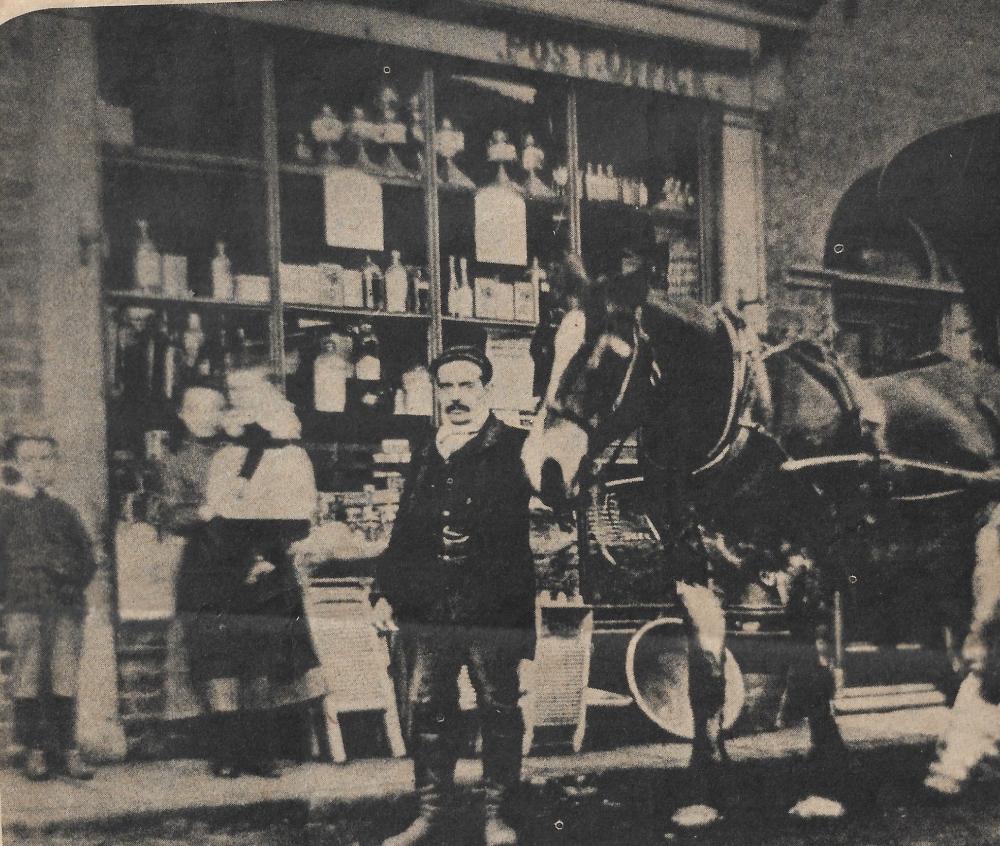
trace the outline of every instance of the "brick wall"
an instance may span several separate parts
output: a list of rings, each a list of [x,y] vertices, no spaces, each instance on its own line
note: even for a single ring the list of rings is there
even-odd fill
[[[56,492],[78,509],[101,553],[106,509],[99,276],[96,261],[81,261],[79,232],[99,229],[99,196],[93,101],[96,94],[96,66],[91,17],[85,12],[38,12],[0,25],[0,436],[27,423],[44,422],[58,438],[63,456]],[[119,757],[125,749],[117,714],[111,572],[103,565],[89,590],[81,674],[78,733],[84,750],[103,758]]]
[[[821,265],[830,220],[841,196],[864,173],[883,164],[908,143],[932,131],[972,117],[1000,111],[1000,7],[995,0],[856,0],[857,17],[845,20],[843,0],[829,0],[816,16],[810,36],[782,57],[786,66],[784,95],[766,121],[764,137],[765,189],[765,235],[769,295],[773,322],[787,319],[789,312],[798,312],[805,318],[807,331],[820,332],[828,309],[824,292],[782,285],[785,268],[794,264]]]
[[[40,417],[43,408],[39,314],[39,295],[34,244],[36,227],[34,155],[38,125],[34,81],[32,17],[20,17],[0,27],[0,433],[8,431],[23,421]]]

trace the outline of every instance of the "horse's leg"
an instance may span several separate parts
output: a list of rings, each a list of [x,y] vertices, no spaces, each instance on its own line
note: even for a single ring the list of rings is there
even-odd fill
[[[722,732],[725,691],[724,657],[725,653],[725,618],[721,603],[709,587],[678,583],[677,591],[689,622],[689,693],[694,723],[694,736],[689,771],[690,781],[688,789],[689,801],[674,814],[673,821],[681,827],[698,827],[712,824],[721,817],[717,807],[721,795],[726,795],[725,780],[728,762]]]
[[[834,645],[832,639],[834,630],[832,592],[828,568],[803,567],[794,575],[788,598],[792,612],[793,654],[787,677],[786,712],[791,719],[807,719],[810,732],[810,748],[806,762],[807,774],[798,802],[789,810],[792,815],[804,817],[840,817],[845,812],[841,800],[845,788],[849,760],[847,750],[833,713],[833,700],[836,690]]]
[[[996,755],[1000,744],[1000,685],[998,681],[997,657],[1000,637],[1000,505],[994,504],[984,525],[977,535],[975,547],[976,559],[973,577],[973,609],[970,630],[962,649],[962,657],[970,672],[960,688],[951,712],[949,723],[941,740],[937,756],[924,783],[934,794],[948,796],[958,795],[979,764],[987,757]]]
[[[814,650],[802,643],[802,661],[789,672],[788,697],[789,711],[806,717],[809,726],[811,747],[807,759],[807,772],[802,797],[789,811],[793,816],[835,818],[844,815],[845,809],[841,801],[848,776],[848,752],[833,713],[832,704],[835,688],[833,669],[829,660],[827,642],[821,637],[817,637]]]

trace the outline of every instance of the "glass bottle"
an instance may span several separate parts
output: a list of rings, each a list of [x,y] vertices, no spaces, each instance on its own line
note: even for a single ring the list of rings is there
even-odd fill
[[[515,303],[514,320],[529,322],[538,322],[538,299],[541,274],[541,270],[537,256],[533,259],[526,278],[515,281]]]
[[[379,341],[373,330],[372,325],[364,324],[360,331],[360,355],[355,366],[356,376],[359,380],[375,382],[381,379],[381,369]]]
[[[379,310],[384,308],[384,299],[382,289],[382,274],[378,266],[372,261],[371,257],[366,255],[362,270],[363,295],[364,307],[371,310]]]
[[[388,312],[407,312],[409,297],[409,278],[406,270],[401,263],[401,255],[399,250],[391,250],[391,256],[392,260],[390,266],[386,269],[384,277],[385,293],[385,307]]]
[[[334,332],[324,339],[321,350],[314,363],[314,409],[321,412],[343,412],[347,401],[347,379],[354,375],[351,354],[352,343],[348,336]]]
[[[551,319],[553,306],[551,288],[546,270],[543,268],[539,267],[538,279],[537,302],[537,321],[546,323]]]
[[[161,258],[150,237],[148,221],[144,220],[138,220],[139,238],[137,242],[134,260],[134,283],[136,288],[146,293],[159,292],[162,287],[161,272]]]
[[[467,271],[468,261],[466,257],[462,257],[459,262],[460,270],[457,286],[454,292],[454,298],[455,302],[452,305],[452,309],[455,316],[466,318],[471,317],[473,313],[473,296],[472,289],[468,281]]]
[[[212,297],[215,299],[230,300],[234,298],[234,287],[231,262],[226,252],[226,244],[220,240],[215,244],[215,252],[211,264]]]
[[[412,295],[414,299],[413,310],[418,313],[425,314],[429,313],[430,284],[429,280],[423,275],[423,271],[419,266],[413,269],[412,291]]]
[[[456,266],[456,259],[454,255],[449,255],[448,259],[449,273],[449,278],[447,294],[447,310],[449,315],[454,316],[458,316],[456,309],[457,305],[458,297],[456,293],[458,286]]]

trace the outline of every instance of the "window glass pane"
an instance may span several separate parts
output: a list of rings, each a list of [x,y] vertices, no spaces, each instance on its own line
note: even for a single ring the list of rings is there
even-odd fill
[[[661,95],[604,85],[581,86],[578,97],[579,163],[582,193],[581,234],[585,262],[593,274],[619,272],[623,249],[656,255],[665,243],[669,248],[669,292],[672,297],[702,300],[699,218],[699,139],[700,111],[696,106]]]
[[[449,62],[438,72],[436,112],[438,122],[440,233],[444,313],[453,318],[535,324],[538,292],[531,289],[554,263],[562,259],[569,245],[569,223],[566,202],[566,88],[559,81],[469,63]],[[445,326],[445,343],[482,343],[486,329],[449,320]]]
[[[415,51],[291,32],[277,39],[276,77],[280,168],[281,286],[284,305],[288,397],[295,403],[304,424],[304,436],[310,443],[341,442],[377,447],[384,439],[406,437],[427,424],[430,394],[413,386],[429,384],[426,371],[430,318],[422,123],[422,90],[426,59]],[[355,489],[371,479],[371,462],[343,460],[335,473],[336,457],[325,453],[316,459],[322,487]]]
[[[258,44],[241,24],[212,16],[179,14],[175,11],[148,9],[102,10],[98,16],[99,94],[102,101],[99,118],[103,139],[119,146],[139,146],[223,155],[260,157],[262,150],[261,52]]]

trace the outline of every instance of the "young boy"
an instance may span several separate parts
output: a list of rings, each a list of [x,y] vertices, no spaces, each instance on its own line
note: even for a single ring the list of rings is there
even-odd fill
[[[13,699],[16,737],[25,750],[24,773],[31,780],[45,780],[53,769],[72,778],[86,780],[94,776],[81,759],[75,740],[77,680],[86,607],[84,592],[97,569],[89,538],[75,509],[49,493],[57,467],[57,444],[50,435],[20,434],[8,440],[6,457],[20,478],[12,485],[0,486],[0,586],[7,646],[15,655],[9,690]]]

